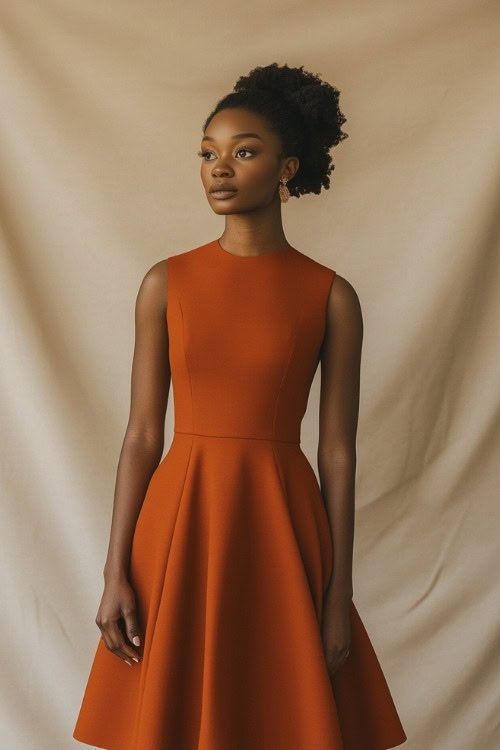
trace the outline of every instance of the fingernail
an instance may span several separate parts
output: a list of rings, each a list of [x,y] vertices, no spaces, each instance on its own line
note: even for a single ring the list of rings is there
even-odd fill
[[[126,661],[124,662],[131,666],[133,666],[132,663],[127,660],[123,660]]]
[[[131,657],[135,660],[133,661],[136,661],[138,664],[139,660],[139,659],[135,657]]]
[[[137,636],[136,635],[133,639],[133,641],[134,645],[139,646],[140,646],[140,638]]]

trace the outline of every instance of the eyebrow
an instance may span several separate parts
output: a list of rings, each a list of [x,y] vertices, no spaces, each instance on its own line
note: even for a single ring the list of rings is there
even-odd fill
[[[262,141],[264,140],[258,134],[254,133],[240,133],[232,136],[230,137],[233,139],[237,139],[245,137],[254,137],[259,139]],[[206,140],[215,141],[216,139],[212,137],[208,136],[205,136],[202,140]]]

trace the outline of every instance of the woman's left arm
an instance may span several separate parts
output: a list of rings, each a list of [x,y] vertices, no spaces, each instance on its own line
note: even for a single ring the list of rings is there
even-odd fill
[[[333,570],[324,601],[324,617],[326,621],[338,622],[338,611],[346,613],[353,594],[352,573],[356,460],[356,439],[359,409],[361,355],[363,335],[363,320],[359,299],[354,289],[346,279],[336,274],[331,287],[327,305],[326,327],[320,355],[321,373],[318,454],[318,469],[322,496],[329,516],[333,545]]]

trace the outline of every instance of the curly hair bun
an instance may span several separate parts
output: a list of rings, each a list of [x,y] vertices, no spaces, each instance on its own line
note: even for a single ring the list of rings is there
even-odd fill
[[[213,117],[220,109],[240,107],[246,108],[264,116],[270,125],[281,137],[284,156],[298,156],[300,165],[295,175],[287,184],[291,196],[298,197],[303,194],[312,193],[319,194],[322,188],[330,189],[330,175],[334,168],[329,150],[349,136],[340,129],[346,119],[339,107],[339,90],[328,82],[321,80],[320,76],[304,70],[304,66],[292,67],[274,62],[266,66],[258,66],[237,80],[231,93],[222,98],[204,124],[204,131]]]
[[[339,99],[340,91],[334,86],[325,81],[321,80],[320,76],[304,70],[304,66],[296,67],[290,67],[286,64],[279,66],[276,62],[264,67],[256,67],[248,75],[239,77],[234,87],[235,92],[246,92],[250,94],[267,93],[271,96],[285,101],[298,108],[311,130],[316,131],[320,129],[329,148],[334,146],[349,135],[341,131],[341,125],[347,121],[339,108]]]

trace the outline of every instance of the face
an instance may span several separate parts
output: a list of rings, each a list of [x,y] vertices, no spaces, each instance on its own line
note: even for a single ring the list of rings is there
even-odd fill
[[[299,163],[298,157],[281,157],[281,141],[279,135],[270,130],[264,117],[243,108],[220,110],[212,119],[207,127],[201,142],[201,178],[210,204],[215,213],[224,215],[249,212],[270,204],[274,201],[280,202],[278,190],[281,177],[286,176],[290,179],[298,169]],[[229,187],[234,191],[226,195],[210,192],[210,188],[220,184]]]

